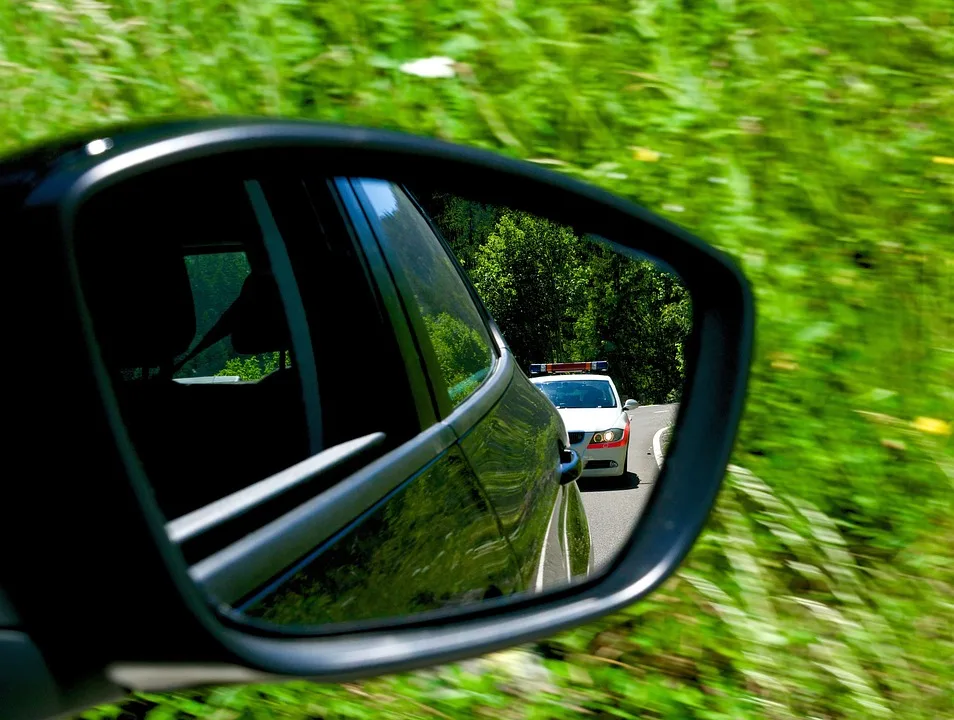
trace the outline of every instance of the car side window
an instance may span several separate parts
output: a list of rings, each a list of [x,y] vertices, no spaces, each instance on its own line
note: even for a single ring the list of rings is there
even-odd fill
[[[434,352],[444,386],[439,392],[446,392],[452,406],[460,404],[479,387],[492,369],[495,357],[489,332],[465,284],[443,246],[413,202],[399,186],[391,182],[374,179],[360,179],[355,182],[376,216],[380,233],[387,244],[389,260],[406,283],[405,302],[411,302],[420,315],[423,326]]]
[[[170,169],[100,192],[82,207],[77,221],[76,256],[84,297],[126,429],[166,520],[178,519],[289,468],[325,449],[375,432],[387,437],[375,449],[376,455],[398,445],[416,432],[405,408],[413,408],[397,371],[382,370],[378,375],[392,390],[395,421],[367,411],[367,403],[355,389],[354,375],[340,360],[343,347],[365,359],[373,353],[395,368],[369,283],[361,287],[359,260],[337,250],[349,238],[323,231],[301,180],[278,178],[247,179],[238,176]],[[326,317],[333,279],[350,278],[350,314],[339,319]],[[341,475],[333,473],[308,485],[312,495]],[[301,317],[297,322],[291,313],[296,306]]]
[[[291,358],[292,343],[279,284],[265,248],[260,222],[242,178],[199,181],[170,171],[111,188],[94,197],[80,210],[76,237],[77,265],[96,336],[126,427],[158,503],[168,520],[178,518],[299,462],[315,452],[301,372],[314,358]],[[318,398],[307,398],[316,409]]]

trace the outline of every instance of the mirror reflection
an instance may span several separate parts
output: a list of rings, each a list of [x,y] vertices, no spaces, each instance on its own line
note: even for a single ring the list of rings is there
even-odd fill
[[[685,375],[684,344],[691,328],[691,297],[677,277],[648,260],[622,255],[601,239],[588,237],[541,217],[511,208],[482,204],[444,192],[415,187],[415,194],[456,256],[505,338],[520,368],[556,408],[585,467],[578,484],[590,534],[594,571],[612,562],[640,516],[658,476],[675,419]]]
[[[79,209],[75,238],[76,261],[97,344],[138,466],[198,587],[213,605],[241,621],[312,629],[336,623],[386,621],[551,590],[599,574],[627,541],[657,483],[678,407],[685,369],[684,346],[691,328],[691,299],[680,281],[650,260],[623,254],[612,243],[518,209],[487,204],[432,188],[410,187],[386,180],[223,170],[209,164],[165,168],[104,190]]]

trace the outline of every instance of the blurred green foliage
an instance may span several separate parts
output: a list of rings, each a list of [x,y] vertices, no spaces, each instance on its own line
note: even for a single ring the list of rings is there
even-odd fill
[[[951,438],[954,372],[954,20],[949,0],[844,0],[613,0],[597,4],[552,0],[432,1],[250,0],[41,0],[0,5],[0,125],[5,148],[102,123],[183,114],[278,114],[410,130],[525,157],[619,192],[699,233],[736,257],[753,283],[758,302],[757,353],[735,463],[708,529],[678,575],[645,602],[610,618],[538,645],[551,679],[537,684],[532,656],[508,653],[497,660],[341,686],[298,683],[140,697],[138,708],[158,718],[491,716],[541,718],[588,713],[605,717],[733,718],[764,717],[944,717],[954,705],[954,562],[954,455]],[[457,60],[454,78],[426,79],[399,72],[403,62],[442,53]],[[87,717],[116,717],[118,708],[90,710]]]

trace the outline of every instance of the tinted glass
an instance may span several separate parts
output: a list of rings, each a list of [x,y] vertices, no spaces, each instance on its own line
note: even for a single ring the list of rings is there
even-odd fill
[[[125,424],[161,508],[168,520],[178,518],[299,462],[310,455],[309,430],[297,362],[280,369],[278,357],[293,350],[282,297],[264,246],[263,232],[243,178],[204,179],[167,171],[107,190],[90,201],[80,212],[76,242],[80,273],[103,358],[112,377]]]
[[[414,204],[399,186],[385,181],[363,178],[359,183],[376,215],[393,263],[404,279],[422,319],[424,328],[435,353],[447,394],[454,405],[463,401],[480,385],[493,365],[494,356],[488,331],[465,285],[444,248]]]
[[[614,394],[608,382],[602,381],[550,381],[537,383],[537,387],[559,408],[591,408],[614,407],[616,403]]]

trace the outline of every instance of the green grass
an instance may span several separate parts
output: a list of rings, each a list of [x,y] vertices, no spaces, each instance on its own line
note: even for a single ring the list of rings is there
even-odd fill
[[[161,696],[150,717],[561,717],[584,711],[598,717],[736,718],[935,718],[950,715],[954,694],[954,455],[949,424],[954,414],[954,167],[943,159],[954,157],[954,15],[949,0],[865,1],[640,0],[586,4],[556,0],[433,1],[117,0],[113,2],[37,0],[0,5],[0,135],[4,149],[100,123],[184,114],[277,114],[405,129],[534,159],[624,194],[694,230],[737,258],[755,285],[758,304],[757,350],[749,399],[728,483],[707,531],[681,571],[646,603],[538,646],[549,672],[545,683],[523,655],[345,686],[257,686]],[[429,81],[398,72],[400,63],[436,53],[460,61],[456,78]],[[103,707],[87,717],[113,717],[119,711]]]

